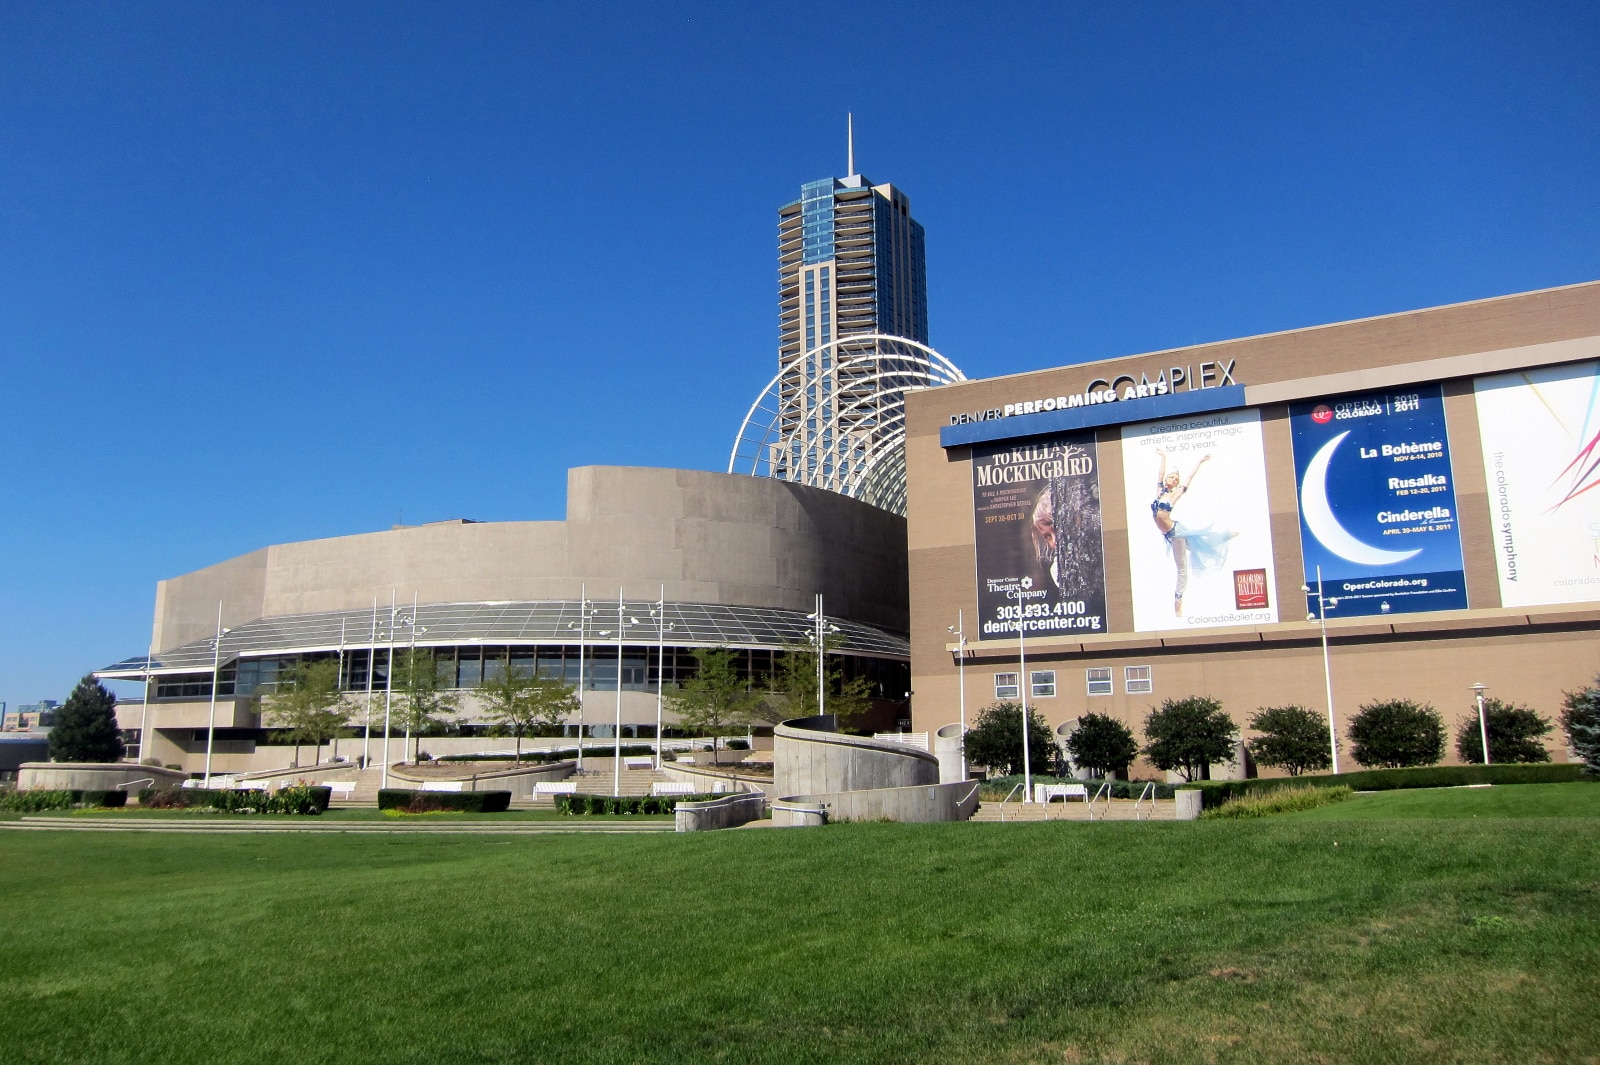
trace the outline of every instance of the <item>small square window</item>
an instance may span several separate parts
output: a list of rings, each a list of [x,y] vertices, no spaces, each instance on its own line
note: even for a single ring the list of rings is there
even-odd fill
[[[1032,696],[1036,698],[1047,697],[1054,697],[1056,693],[1056,671],[1050,671],[1035,671],[1030,673],[1030,689]]]
[[[1130,666],[1124,668],[1125,680],[1125,692],[1129,694],[1147,694],[1153,691],[1152,671],[1150,665]]]
[[[994,677],[995,699],[1017,699],[1020,694],[1018,673],[996,673]]]
[[[1091,667],[1086,670],[1086,682],[1088,695],[1092,696],[1113,694],[1112,670],[1108,667]]]

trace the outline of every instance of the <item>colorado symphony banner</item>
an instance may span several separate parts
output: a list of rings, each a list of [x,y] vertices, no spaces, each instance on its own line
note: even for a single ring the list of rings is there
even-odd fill
[[[1024,630],[1029,636],[1106,632],[1106,599],[1097,448],[1092,431],[1005,445],[982,445],[973,447],[974,506],[978,603],[981,619],[981,639],[1001,638]]]

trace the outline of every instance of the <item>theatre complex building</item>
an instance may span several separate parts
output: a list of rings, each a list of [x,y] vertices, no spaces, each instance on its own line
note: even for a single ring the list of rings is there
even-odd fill
[[[1294,703],[1327,712],[1329,687],[1340,731],[1362,703],[1400,697],[1434,704],[1448,724],[1474,713],[1474,684],[1554,718],[1564,692],[1591,681],[1600,662],[1600,282],[952,385],[907,396],[907,500],[914,730],[934,730],[957,720],[964,700],[967,715],[1000,699],[1026,699],[1060,731],[1091,710],[1120,718],[1139,734],[1148,709],[1169,697],[1215,696],[1241,725],[1259,707]]]

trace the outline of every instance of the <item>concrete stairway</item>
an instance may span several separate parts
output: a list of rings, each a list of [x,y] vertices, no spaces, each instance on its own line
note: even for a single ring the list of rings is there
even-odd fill
[[[1011,802],[1003,805],[992,801],[982,803],[972,818],[972,822],[1013,823],[1051,821],[1089,821],[1092,813],[1087,803],[1079,802],[1027,803]],[[1175,800],[1144,801],[1135,811],[1135,800],[1103,800],[1094,804],[1092,812],[1094,821],[1175,820]]]
[[[584,772],[570,778],[580,793],[606,795],[612,795],[615,775],[611,760],[586,756]],[[370,807],[376,804],[383,774],[381,767],[373,767],[353,773],[357,786],[350,798],[337,797],[329,804],[334,807]],[[666,782],[670,778],[651,769],[624,769],[621,774],[620,794],[626,796],[649,795],[652,791],[652,784],[658,781]],[[390,787],[413,787],[390,776]],[[543,799],[533,805],[550,805],[550,799]],[[520,807],[529,805],[525,799],[514,804]],[[479,786],[488,789],[494,785],[486,781]]]

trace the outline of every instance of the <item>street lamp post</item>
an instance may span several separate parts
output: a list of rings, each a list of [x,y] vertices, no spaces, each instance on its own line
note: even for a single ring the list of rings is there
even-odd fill
[[[578,686],[579,714],[577,739],[576,772],[581,775],[583,771],[584,721],[585,660],[587,621],[589,616],[586,595],[586,584],[580,584],[580,614],[578,622],[569,622],[567,628],[578,630],[579,640],[579,669]]]
[[[665,623],[665,589],[662,583],[660,597],[657,607],[652,613],[656,615],[658,631],[658,669],[655,768],[660,771],[662,763],[662,743],[665,663],[664,658],[664,632],[675,629],[675,625]]]
[[[1480,736],[1482,744],[1483,765],[1489,765],[1491,761],[1487,736],[1485,706],[1484,694],[1488,687],[1479,681],[1470,687],[1475,694],[1480,727]]]
[[[388,644],[386,662],[385,702],[384,711],[384,733],[380,787],[387,790],[390,755],[392,699],[393,693],[395,632],[397,620],[396,599],[396,590],[391,590],[391,612],[388,629]]]
[[[1332,772],[1338,775],[1339,769],[1337,735],[1331,678],[1331,662],[1326,623],[1326,612],[1329,607],[1336,607],[1339,601],[1338,597],[1325,597],[1320,564],[1316,567],[1317,583],[1315,593],[1306,585],[1302,585],[1302,593],[1315,594],[1317,604],[1317,613],[1307,615],[1307,621],[1318,621],[1321,631],[1321,644],[1324,663],[1326,699],[1327,702]]]
[[[623,682],[624,633],[627,627],[639,624],[638,620],[626,614],[622,586],[619,585],[619,595],[617,607],[617,640],[616,705],[614,732],[614,773],[613,796],[620,797],[620,775],[622,766],[621,745]]]
[[[968,771],[965,752],[965,736],[966,730],[964,666],[965,660],[964,609],[958,609],[958,625],[946,628],[958,638],[958,667],[960,738],[960,763],[962,780],[967,779]]]
[[[378,598],[374,596],[369,634],[369,642],[366,672],[363,741],[361,767],[363,772],[370,763],[370,737],[372,718],[373,677],[375,670],[378,606]]]
[[[815,645],[817,656],[818,704],[818,716],[826,716],[825,702],[826,680],[825,653],[826,636],[841,631],[838,627],[827,622],[824,615],[823,596],[820,592],[815,597],[816,608],[814,613],[807,615],[808,620],[813,620],[815,624],[814,632],[808,634],[808,641]]]
[[[1021,699],[1023,760],[1024,764],[1024,802],[1032,803],[1031,762],[1029,731],[1030,719],[1028,699],[1030,685],[1026,667],[1025,646],[1025,631],[1021,614],[1022,604],[1019,603],[1018,627],[1019,647],[1019,692]]]
[[[148,645],[144,683],[144,699],[141,711],[141,719],[140,736],[138,750],[138,762],[142,765],[146,759],[148,707],[150,697],[151,675],[154,658],[154,642]],[[0,702],[0,726],[4,725],[4,704]]]
[[[214,746],[215,719],[220,669],[220,645],[222,637],[231,630],[221,625],[223,604],[220,600],[218,605],[216,631],[213,641],[213,664],[204,777],[204,787],[210,788],[212,773],[212,762]]]

